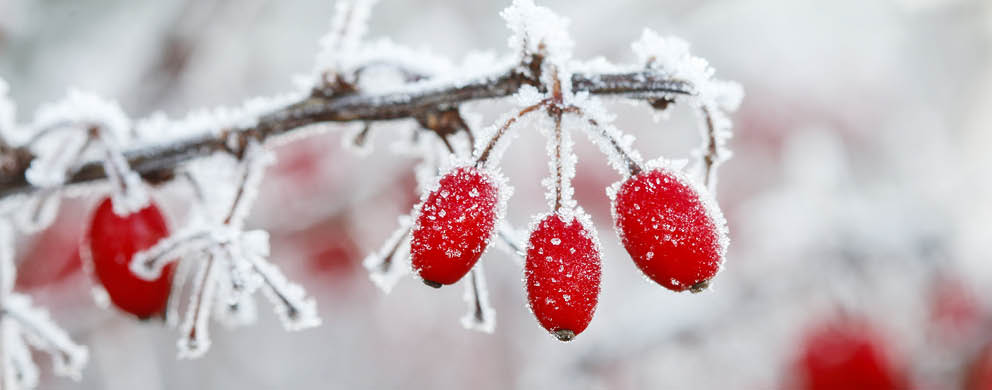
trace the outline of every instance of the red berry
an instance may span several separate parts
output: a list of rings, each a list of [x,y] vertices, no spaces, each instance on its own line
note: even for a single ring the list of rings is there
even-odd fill
[[[690,290],[696,293],[705,288],[721,267],[726,246],[726,231],[724,218],[705,189],[697,189],[686,177],[666,169],[653,169],[639,173],[625,180],[616,192],[614,206],[614,218],[622,243],[638,267],[651,279],[669,289],[676,291]]]
[[[471,270],[487,247],[494,230],[498,213],[499,193],[496,180],[492,175],[472,167],[460,167],[446,174],[440,179],[438,187],[428,195],[421,205],[412,234],[411,247],[411,263],[426,283],[434,287],[455,283]]]
[[[599,247],[592,230],[575,217],[552,214],[542,218],[530,235],[526,256],[525,279],[530,307],[542,326],[562,341],[568,341],[585,330],[592,318],[597,304],[601,278],[601,264]]]
[[[794,383],[790,388],[810,390],[829,389],[871,389],[875,390],[904,389],[908,388],[908,378],[900,371],[895,368],[886,349],[885,340],[869,326],[860,322],[845,321],[829,323],[814,329],[807,334],[802,342],[798,358],[794,363],[795,374]]]
[[[147,281],[133,274],[129,266],[133,255],[154,245],[169,234],[165,219],[154,203],[135,213],[122,217],[114,213],[110,198],[106,198],[98,206],[94,212],[89,230],[83,247],[88,250],[89,259],[96,276],[108,294],[111,302],[119,308],[142,319],[151,317],[164,311],[170,292],[174,264],[167,265],[159,278],[153,281]]]
[[[964,380],[963,389],[968,390],[992,390],[992,344],[986,344],[967,368],[966,376]]]

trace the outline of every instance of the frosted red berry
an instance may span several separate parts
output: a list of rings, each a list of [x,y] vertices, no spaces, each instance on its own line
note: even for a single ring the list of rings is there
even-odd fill
[[[808,390],[857,389],[892,390],[909,388],[908,376],[896,367],[887,350],[885,341],[874,329],[863,323],[850,320],[832,322],[813,329],[807,333],[801,343],[798,357],[794,363],[794,376],[789,388]]]
[[[552,214],[545,217],[539,222],[530,235],[526,254],[525,279],[530,307],[540,324],[560,340],[569,341],[585,330],[592,318],[598,301],[601,277],[601,255],[592,231],[581,223],[579,219]]]
[[[725,248],[725,221],[713,202],[708,202],[706,190],[697,190],[685,178],[666,169],[653,169],[638,173],[622,183],[615,194],[614,211],[615,222],[623,245],[638,267],[651,279],[669,289],[676,291],[690,290],[696,293],[705,288],[721,267]]]
[[[88,258],[96,277],[108,294],[111,302],[120,309],[141,318],[148,318],[164,312],[169,297],[173,272],[173,264],[166,265],[158,279],[150,281],[145,280],[133,274],[129,265],[134,254],[151,247],[169,234],[166,222],[158,207],[153,203],[141,210],[123,217],[114,213],[110,198],[106,198],[95,208],[83,248],[88,251]]]
[[[460,167],[442,176],[436,189],[431,192],[419,207],[419,212],[412,232],[411,249],[412,264],[426,284],[436,287],[455,283],[468,273],[484,252],[494,231],[498,212],[499,194],[496,179],[490,174],[474,167]]]

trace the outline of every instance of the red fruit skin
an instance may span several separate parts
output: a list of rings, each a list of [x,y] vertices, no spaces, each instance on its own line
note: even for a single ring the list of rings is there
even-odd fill
[[[966,376],[962,388],[966,390],[992,390],[992,344],[986,344],[967,368]]]
[[[825,324],[807,333],[802,342],[799,355],[794,365],[795,383],[790,388],[810,390],[859,389],[886,390],[909,389],[909,380],[905,374],[895,368],[886,350],[886,344],[879,334],[865,324],[851,321],[843,321]]]
[[[84,248],[96,277],[108,294],[112,303],[122,310],[144,319],[163,313],[169,297],[174,269],[174,263],[170,263],[164,268],[160,277],[153,281],[147,281],[133,274],[129,265],[133,255],[154,245],[169,234],[166,222],[158,207],[153,203],[138,212],[122,217],[114,213],[110,198],[106,198],[98,206],[93,214],[91,223],[85,237]]]
[[[695,292],[704,289],[720,269],[725,249],[720,241],[724,224],[722,216],[709,213],[699,193],[683,179],[666,170],[654,169],[637,173],[622,183],[616,193],[614,204],[614,219],[623,245],[636,264],[646,276],[670,290],[679,291],[690,289]]]
[[[476,168],[462,166],[446,174],[440,179],[438,188],[431,192],[420,206],[411,241],[411,260],[413,267],[426,283],[435,287],[452,284],[461,279],[477,262],[488,245],[496,224],[499,193],[496,180],[490,175]]]
[[[567,223],[557,213],[544,217],[530,235],[526,254],[525,279],[530,307],[542,326],[561,340],[568,341],[585,330],[592,318],[598,301],[601,278],[601,265],[600,252],[591,232],[576,218],[568,217]]]

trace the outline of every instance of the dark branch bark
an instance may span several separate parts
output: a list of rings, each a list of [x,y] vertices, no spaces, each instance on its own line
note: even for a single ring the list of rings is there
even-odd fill
[[[433,88],[379,95],[368,95],[359,93],[329,94],[324,91],[317,91],[304,100],[277,110],[261,117],[255,126],[247,128],[228,129],[217,134],[207,134],[169,144],[127,151],[125,155],[131,167],[147,181],[154,184],[170,180],[176,175],[175,169],[182,163],[217,152],[225,152],[240,156],[249,138],[255,138],[261,142],[308,125],[331,122],[363,121],[367,122],[419,117],[428,112],[450,109],[470,101],[505,97],[514,93],[523,85],[541,86],[538,81],[515,70],[510,70],[502,74],[481,78],[462,84],[441,85]],[[610,74],[574,74],[572,78],[573,90],[577,92],[585,91],[598,95],[608,95],[649,101],[669,98],[673,95],[686,95],[694,93],[692,85],[685,81],[672,79],[657,71],[646,70],[641,72]],[[25,172],[33,156],[21,148],[2,148],[0,176],[0,198],[19,193],[32,193],[40,189],[27,183]],[[80,184],[105,179],[106,173],[101,162],[93,161],[81,165],[67,180],[67,185]]]

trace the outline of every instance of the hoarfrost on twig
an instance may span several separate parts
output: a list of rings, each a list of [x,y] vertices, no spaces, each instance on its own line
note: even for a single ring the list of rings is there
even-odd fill
[[[468,306],[466,314],[461,319],[461,323],[466,329],[479,331],[485,333],[493,333],[495,326],[495,312],[491,306],[482,265],[483,264],[479,263],[474,266],[465,282],[465,292],[463,297]]]

